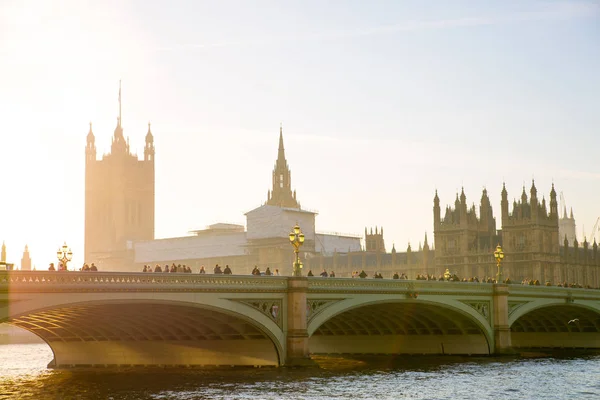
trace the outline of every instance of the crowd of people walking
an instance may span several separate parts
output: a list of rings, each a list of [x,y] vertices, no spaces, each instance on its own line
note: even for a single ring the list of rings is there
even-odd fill
[[[438,276],[431,274],[417,274],[415,280],[441,281],[483,283],[497,283],[496,279],[489,277],[481,278],[475,277],[465,278],[461,278],[455,273],[450,273],[448,269],[444,273]],[[153,267],[150,265],[143,265],[142,273],[193,273],[192,268],[184,264],[177,264],[173,263],[170,265],[167,264],[162,267],[158,263]],[[574,288],[582,288],[593,289],[588,286],[583,286],[577,283],[569,283],[565,281],[555,285],[548,281],[543,283],[536,279],[525,278],[521,282],[522,285],[540,286],[552,286]],[[360,271],[356,270],[351,273],[352,278],[364,279],[368,278],[377,279],[385,279],[381,272],[375,272],[371,276],[363,270]],[[251,273],[254,276],[280,276],[279,268],[272,271],[268,266],[263,272],[256,264]],[[223,268],[217,263],[213,270],[213,274],[218,275],[233,275],[232,269],[227,265]],[[82,272],[97,272],[98,268],[94,263],[88,264],[86,263],[78,270]],[[67,271],[67,268],[60,262],[57,268],[54,263],[50,263],[48,271]],[[400,273],[396,272],[390,278],[394,280],[409,280],[408,276],[403,272]],[[335,272],[323,269],[318,276],[323,278],[336,277]],[[506,284],[515,284],[509,277],[501,281]],[[199,270],[199,274],[206,274],[206,268],[202,265]],[[317,276],[310,270],[305,274],[309,277],[313,277]]]

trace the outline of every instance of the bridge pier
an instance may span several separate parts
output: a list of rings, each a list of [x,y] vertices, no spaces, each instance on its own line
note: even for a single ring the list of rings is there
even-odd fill
[[[494,341],[494,354],[503,354],[512,353],[511,333],[509,323],[508,293],[509,295],[508,284],[494,284],[493,293],[493,319]]]
[[[285,366],[310,366],[314,364],[309,355],[307,323],[307,302],[308,280],[306,277],[289,277],[288,282],[287,307],[286,355]]]

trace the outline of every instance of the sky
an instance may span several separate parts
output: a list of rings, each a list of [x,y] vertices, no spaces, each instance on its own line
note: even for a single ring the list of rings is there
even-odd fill
[[[73,249],[75,268],[83,262],[85,141],[91,120],[99,154],[108,152],[118,113],[118,87],[122,80],[123,127],[132,149],[142,156],[147,124],[151,121],[156,147],[156,238],[176,237],[217,222],[245,223],[244,213],[266,202],[282,123],[287,159],[292,172],[292,184],[303,207],[318,211],[317,231],[363,234],[365,228],[383,227],[387,250],[415,248],[428,232],[431,245],[433,233],[433,198],[437,189],[442,206],[452,203],[463,187],[469,203],[479,204],[483,187],[487,188],[500,229],[500,192],[504,181],[511,201],[535,180],[539,195],[549,196],[552,182],[575,214],[578,238],[589,237],[600,212],[600,1],[494,1],[456,0],[374,1],[348,0],[314,1],[172,0],[168,1],[0,0],[0,140],[1,162],[0,239],[6,242],[9,262],[19,263],[26,243],[37,268],[46,268],[64,241]]]

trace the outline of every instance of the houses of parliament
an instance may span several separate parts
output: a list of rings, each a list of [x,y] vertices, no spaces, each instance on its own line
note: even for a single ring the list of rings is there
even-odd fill
[[[291,170],[286,160],[282,128],[280,128],[277,156],[271,176],[272,186],[263,205],[246,213],[246,226],[222,223],[214,224],[189,236],[161,239],[154,239],[155,152],[153,135],[148,124],[142,160],[133,154],[124,134],[119,103],[119,116],[113,135],[110,153],[98,159],[91,124],[87,137],[85,151],[85,261],[106,270],[139,271],[143,265],[185,264],[197,272],[200,266],[229,265],[235,273],[249,274],[254,267],[277,269],[284,275],[291,275],[293,256],[288,239],[289,230],[298,222],[307,238],[301,254],[304,265],[303,275],[311,269],[316,276],[322,270],[335,271],[337,277],[349,277],[355,271],[364,271],[369,276],[379,273],[389,279],[396,271],[414,279],[418,274],[438,276],[448,270],[462,278],[476,277],[480,279],[497,275],[493,253],[496,245],[501,244],[504,250],[503,275],[516,282],[529,279],[554,285],[565,282],[600,288],[600,260],[597,243],[577,243],[574,218],[565,211],[560,218],[555,187],[550,187],[548,204],[543,195],[541,201],[534,181],[528,191],[524,188],[519,200],[509,204],[507,189],[501,186],[500,230],[486,189],[482,191],[478,211],[473,204],[469,208],[464,190],[455,199],[453,205],[443,206],[436,190],[433,200],[433,238],[425,237],[419,248],[399,251],[393,246],[390,253],[386,251],[383,228],[365,229],[363,236],[318,233],[315,224],[316,213],[302,208],[292,187]]]

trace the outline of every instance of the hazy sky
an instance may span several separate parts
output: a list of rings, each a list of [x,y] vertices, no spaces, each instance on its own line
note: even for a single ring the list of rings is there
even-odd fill
[[[9,261],[19,262],[26,243],[39,270],[54,261],[56,248],[66,240],[73,248],[77,268],[83,260],[84,198],[84,150],[88,124],[92,120],[99,153],[108,152],[118,113],[118,81],[123,80],[123,126],[133,148],[142,156],[147,123],[151,120],[156,146],[156,237],[181,236],[215,222],[245,223],[244,213],[265,202],[277,153],[279,123],[283,123],[286,153],[301,206],[318,211],[317,230],[362,234],[365,227],[384,226],[386,248],[405,249],[409,240],[415,249],[427,231],[433,237],[432,199],[437,188],[442,205],[451,204],[463,185],[469,202],[478,204],[483,187],[487,187],[500,229],[500,191],[505,180],[510,199],[519,197],[524,183],[528,191],[534,176],[539,194],[548,197],[552,181],[574,211],[579,236],[590,235],[600,209],[600,1],[584,1],[432,1],[242,1],[100,1],[0,0],[0,143],[3,192],[0,203],[0,240],[6,240]]]

